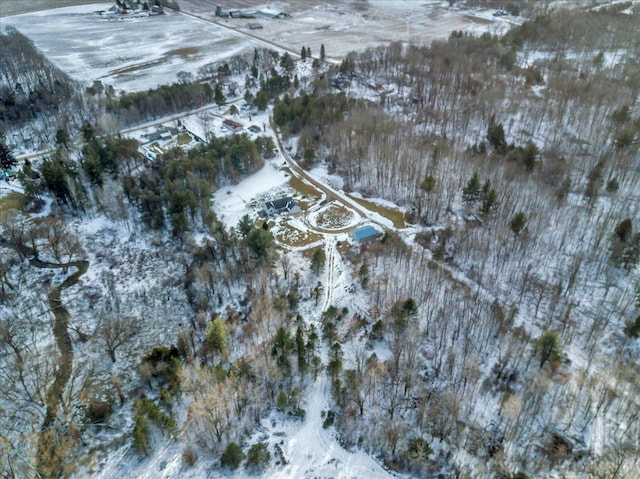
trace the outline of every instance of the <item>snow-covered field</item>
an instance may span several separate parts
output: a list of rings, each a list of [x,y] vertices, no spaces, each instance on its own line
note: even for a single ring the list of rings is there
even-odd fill
[[[97,79],[119,90],[138,91],[177,81],[177,72],[184,71],[194,74],[205,65],[248,52],[257,47],[283,48],[297,53],[302,45],[311,47],[314,57],[319,54],[321,44],[325,45],[328,58],[337,61],[349,52],[386,44],[392,41],[427,43],[436,38],[446,37],[454,30],[478,33],[486,32],[499,33],[510,27],[506,17],[494,18],[490,10],[453,9],[444,1],[419,2],[394,0],[371,2],[358,6],[351,2],[336,2],[326,5],[300,1],[282,2],[270,6],[291,13],[291,18],[281,20],[261,19],[252,20],[240,19],[222,20],[214,16],[214,7],[211,2],[185,1],[180,3],[184,14],[168,10],[166,15],[121,19],[95,13],[108,10],[110,3],[99,3],[37,11],[3,18],[2,28],[13,27],[30,38],[40,50],[60,68],[77,80],[89,83]],[[249,31],[246,26],[249,21],[259,21],[264,29]]]
[[[327,59],[339,60],[351,51],[387,44],[394,41],[418,43],[428,43],[434,39],[446,37],[454,30],[477,33],[488,32],[497,33],[508,27],[511,20],[504,17],[497,18],[492,16],[493,10],[475,10],[459,7],[452,8],[447,0],[414,1],[395,0],[312,2],[301,0],[285,0],[269,3],[269,9],[288,13],[292,17],[278,20],[265,19],[258,17],[254,20],[237,19],[223,20],[226,26],[246,31],[247,22],[259,22],[264,28],[251,31],[251,35],[288,47],[298,53],[302,45],[311,47],[314,57],[319,54],[321,44],[325,44]],[[185,0],[181,2],[181,10],[193,12],[205,18],[214,19],[214,12],[208,0]],[[264,8],[266,2],[249,0],[233,4],[254,11]]]
[[[40,50],[60,68],[77,80],[87,82],[98,80],[111,85],[117,90],[138,91],[177,81],[177,73],[181,71],[195,72],[204,65],[240,54],[261,45],[255,41],[210,23],[170,11],[164,15],[116,20],[93,12],[109,9],[110,3],[88,5],[47,10],[4,18],[1,27],[12,26],[31,39]]]

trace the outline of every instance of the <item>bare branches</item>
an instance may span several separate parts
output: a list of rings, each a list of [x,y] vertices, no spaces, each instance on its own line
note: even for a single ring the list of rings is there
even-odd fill
[[[116,363],[116,351],[128,343],[134,337],[139,333],[139,319],[130,317],[118,317],[113,318],[105,317],[101,321],[95,333],[98,341],[106,351],[112,362]]]

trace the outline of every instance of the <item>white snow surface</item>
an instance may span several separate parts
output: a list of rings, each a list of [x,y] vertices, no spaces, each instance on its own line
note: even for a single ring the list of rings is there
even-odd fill
[[[140,91],[175,82],[179,71],[195,72],[204,65],[235,56],[263,45],[237,33],[208,22],[202,21],[170,10],[164,15],[116,20],[93,12],[109,9],[112,3],[95,4],[46,10],[3,18],[1,27],[12,26],[30,38],[39,49],[60,68],[76,80],[87,82],[98,80],[111,85],[117,90]]]
[[[282,447],[285,457],[291,460],[290,464],[280,470],[269,471],[264,477],[269,477],[286,479],[328,477],[339,479],[364,478],[380,478],[393,477],[368,455],[360,450],[352,452],[347,451],[339,445],[331,429],[323,429],[321,412],[328,410],[329,405],[330,387],[325,376],[319,378],[309,396],[306,403],[307,419],[299,429],[296,423],[285,423],[285,431],[292,431],[291,436],[287,439]]]
[[[251,204],[255,196],[269,192],[286,184],[289,179],[277,164],[281,160],[276,159],[266,162],[262,169],[253,175],[246,178],[237,185],[233,186],[226,186],[214,193],[213,207],[219,219],[229,228],[237,225],[241,217],[249,213],[256,208],[251,208]]]
[[[277,49],[290,48],[297,52],[300,44],[310,45],[316,56],[322,42],[326,44],[328,59],[334,62],[353,50],[362,50],[396,41],[408,43],[425,43],[437,38],[446,38],[453,29],[479,34],[483,32],[502,33],[518,20],[512,18],[492,17],[493,10],[451,8],[447,1],[409,2],[402,0],[378,0],[367,6],[368,12],[361,12],[349,3],[332,5],[299,5],[290,19],[279,21],[261,21],[265,29],[246,33],[246,20],[215,24],[221,20],[214,16],[215,4],[201,12],[187,1],[181,14],[169,9],[162,15],[148,17],[122,18],[96,13],[107,11],[114,3],[99,3],[37,11],[3,18],[1,28],[13,27],[30,38],[39,49],[61,69],[77,80],[90,83],[94,80],[100,80],[118,90],[139,91],[175,82],[179,71],[195,73],[203,66],[269,45]]]

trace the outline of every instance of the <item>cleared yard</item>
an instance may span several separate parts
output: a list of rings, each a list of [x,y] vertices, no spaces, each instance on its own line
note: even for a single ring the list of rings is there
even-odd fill
[[[297,177],[291,176],[289,181],[289,185],[298,193],[306,197],[312,198],[316,200],[321,198],[321,194],[319,190],[312,185],[308,183],[303,181]],[[291,174],[290,168],[285,168],[282,170],[290,174]]]
[[[293,247],[303,247],[317,242],[323,239],[322,235],[315,233],[302,231],[286,223],[282,222],[273,233],[276,240],[283,245]]]

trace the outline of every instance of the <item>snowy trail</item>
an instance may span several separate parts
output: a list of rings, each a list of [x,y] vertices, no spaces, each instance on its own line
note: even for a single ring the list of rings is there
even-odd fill
[[[325,374],[321,374],[313,385],[309,388],[305,405],[306,419],[302,426],[291,434],[283,446],[284,455],[291,461],[286,467],[271,473],[269,477],[291,479],[324,477],[339,478],[390,478],[394,476],[384,469],[370,456],[362,451],[349,452],[342,447],[335,436],[333,428],[323,429],[324,418],[322,413],[328,411],[332,403],[330,395],[330,384]],[[312,321],[319,329],[321,315],[329,306],[340,300],[340,296],[345,290],[340,287],[342,267],[336,243],[338,237],[328,234],[325,238],[325,294],[322,308],[317,310]],[[327,348],[324,344],[320,352],[322,357],[326,361]]]
[[[593,452],[595,456],[599,456],[603,455],[605,438],[604,423],[603,417],[600,414],[596,415],[593,427]]]
[[[325,298],[323,302],[323,307],[318,312],[317,320],[319,321],[322,313],[324,311],[330,306],[333,300],[333,291],[335,287],[335,282],[334,278],[335,274],[335,264],[336,260],[335,258],[336,250],[335,237],[331,236],[325,236],[325,262],[327,266],[326,268],[325,283]]]

